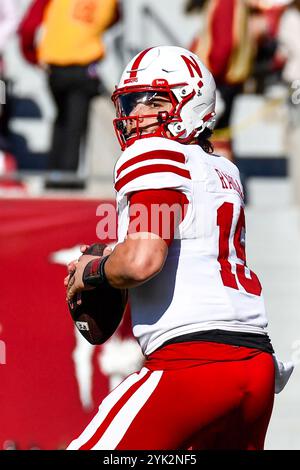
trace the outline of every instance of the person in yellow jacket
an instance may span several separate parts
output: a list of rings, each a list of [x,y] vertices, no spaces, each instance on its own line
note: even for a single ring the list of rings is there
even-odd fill
[[[41,29],[35,53],[38,63],[47,70],[49,87],[57,108],[57,115],[54,125],[52,143],[49,156],[49,170],[59,170],[57,174],[51,173],[45,185],[53,187],[63,185],[66,179],[61,175],[76,174],[79,165],[80,151],[86,135],[90,103],[92,98],[100,93],[101,85],[97,70],[97,63],[104,57],[105,51],[103,40],[103,33],[119,18],[118,0],[35,0],[23,21],[23,50],[24,56],[24,44],[33,43],[37,34],[31,34],[33,29],[37,29],[39,16],[41,19]]]
[[[43,20],[41,40],[38,46],[38,58],[40,63],[49,64],[59,66],[80,65],[85,66],[90,63],[97,61],[103,58],[105,51],[102,36],[106,29],[110,27],[117,17],[117,11],[118,4],[117,0],[50,0],[46,7]]]

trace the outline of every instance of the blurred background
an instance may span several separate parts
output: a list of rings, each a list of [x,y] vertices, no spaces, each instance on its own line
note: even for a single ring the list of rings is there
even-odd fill
[[[90,420],[103,397],[129,373],[139,367],[142,360],[136,342],[131,338],[129,318],[125,318],[116,335],[102,347],[92,347],[76,334],[66,308],[63,280],[68,262],[78,256],[80,243],[91,243],[97,240],[96,229],[101,217],[98,204],[113,201],[112,172],[120,151],[112,126],[114,111],[110,96],[126,63],[142,49],[157,45],[178,45],[195,51],[215,75],[218,89],[217,115],[218,120],[213,142],[216,151],[235,162],[240,170],[246,193],[248,263],[262,281],[269,319],[269,333],[278,358],[300,362],[300,320],[298,314],[300,283],[300,224],[299,217],[300,195],[300,1],[276,0],[87,0],[0,0],[0,253],[2,293],[0,307],[0,404],[1,408],[0,449],[63,449]],[[266,443],[266,449],[300,449],[300,433],[299,373],[297,366],[286,388],[276,398]]]

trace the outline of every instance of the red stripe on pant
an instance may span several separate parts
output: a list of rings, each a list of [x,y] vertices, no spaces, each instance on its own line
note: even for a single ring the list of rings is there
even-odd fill
[[[101,438],[106,430],[117,414],[134,393],[144,384],[151,374],[149,370],[141,380],[131,386],[125,393],[121,398],[112,408],[93,436],[84,444],[78,450],[89,450],[93,448]]]

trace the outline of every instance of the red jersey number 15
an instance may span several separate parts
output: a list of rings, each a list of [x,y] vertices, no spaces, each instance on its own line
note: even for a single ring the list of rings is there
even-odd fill
[[[236,263],[236,274],[233,274],[232,269],[232,264],[229,260],[229,242],[233,219],[233,214],[234,204],[225,201],[219,208],[217,212],[217,224],[219,227],[219,252],[218,261],[221,267],[220,273],[224,286],[239,290],[239,286],[237,280],[247,293],[259,296],[261,294],[262,288],[258,278],[255,273],[250,270],[248,270],[250,277],[246,277],[246,261],[245,246],[241,242],[242,229],[245,232],[245,216],[243,207],[241,207],[233,241],[234,247],[236,251],[237,258],[241,260],[241,264]]]

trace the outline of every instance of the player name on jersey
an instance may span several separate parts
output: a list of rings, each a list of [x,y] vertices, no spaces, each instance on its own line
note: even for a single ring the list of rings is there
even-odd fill
[[[241,198],[242,199],[244,199],[244,196],[243,191],[237,179],[235,179],[231,176],[215,168],[215,170],[219,177],[222,185],[223,190],[224,189],[233,189],[237,191]]]

